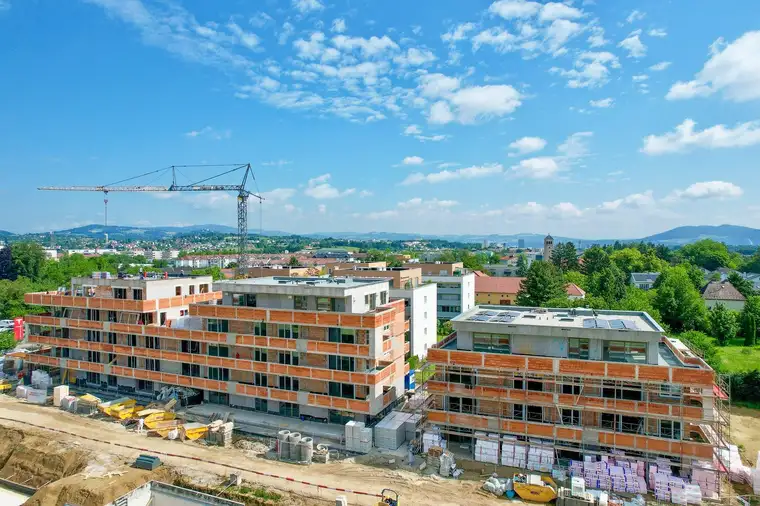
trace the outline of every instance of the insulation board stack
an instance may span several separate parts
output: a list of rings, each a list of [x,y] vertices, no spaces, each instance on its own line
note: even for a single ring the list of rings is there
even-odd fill
[[[365,428],[364,422],[350,421],[345,424],[345,439],[346,449],[350,451],[359,452],[360,444],[361,429]]]
[[[357,445],[355,451],[366,454],[372,450],[373,442],[373,432],[371,428],[366,428],[363,423],[359,430],[359,440]]]
[[[423,452],[426,453],[430,450],[431,447],[440,447],[445,448],[445,442],[438,431],[434,430],[423,433]]]
[[[685,491],[685,496],[686,504],[700,505],[702,502],[702,496],[701,491],[698,485],[694,484],[690,484],[685,486],[684,493]]]
[[[717,499],[719,496],[720,486],[718,474],[713,463],[706,461],[696,461],[694,465],[691,479],[692,483],[698,486],[703,497],[710,499]]]
[[[21,385],[16,386],[16,397],[22,399],[26,399],[28,393],[29,387]]]
[[[544,446],[539,443],[538,445],[531,444],[529,447],[527,457],[527,468],[530,470],[544,472],[550,472],[554,463],[554,450],[548,446]]]
[[[475,453],[474,461],[496,464],[499,464],[499,438],[498,434],[487,434],[483,432],[475,432],[474,437],[476,438]]]
[[[374,429],[374,442],[376,447],[391,450],[396,450],[403,444],[406,439],[406,423],[410,415],[407,413],[393,411],[377,424]]]
[[[417,427],[419,426],[422,421],[422,414],[410,414],[404,424],[405,434],[405,440],[410,441],[416,438]]]
[[[501,450],[501,465],[511,467],[524,469],[527,465],[527,448],[517,442],[515,438],[509,437],[504,437],[503,440]]]
[[[47,403],[47,389],[28,389],[26,399],[28,403],[43,405]]]
[[[54,388],[53,403],[54,407],[60,407],[62,398],[69,395],[69,385],[61,385]]]

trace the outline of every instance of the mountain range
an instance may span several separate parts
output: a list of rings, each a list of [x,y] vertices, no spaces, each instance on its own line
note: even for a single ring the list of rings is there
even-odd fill
[[[555,243],[570,241],[580,245],[599,244],[610,244],[616,241],[625,242],[641,241],[670,246],[679,246],[707,238],[737,246],[760,245],[760,229],[731,225],[717,226],[682,226],[643,238],[615,239],[594,238],[590,239],[560,236],[553,236]],[[369,241],[429,240],[437,239],[459,242],[500,244],[517,245],[519,240],[523,240],[526,247],[542,247],[545,235],[530,233],[511,234],[451,235],[417,234],[385,232],[322,232],[310,234],[293,234],[281,231],[264,231],[263,234],[269,236],[281,236],[300,235],[315,238],[336,238]],[[134,239],[153,240],[165,239],[181,235],[210,233],[235,234],[237,229],[229,226],[210,224],[176,227],[153,227],[105,226],[92,224],[85,226],[52,232],[57,236],[74,236],[98,238],[108,233],[109,238],[116,240]],[[0,230],[0,237],[12,237],[18,235]],[[45,236],[49,234],[24,234],[31,236]],[[250,231],[252,235],[259,231]]]

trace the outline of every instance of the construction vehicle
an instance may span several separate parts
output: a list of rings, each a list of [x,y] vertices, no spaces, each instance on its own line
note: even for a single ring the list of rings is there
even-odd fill
[[[1,380],[0,381],[0,393],[6,393],[12,390],[12,385],[7,379],[3,379]]]
[[[399,493],[391,489],[386,488],[382,490],[381,495],[381,500],[375,506],[400,506],[400,497]]]
[[[513,476],[513,485],[514,491],[522,500],[539,503],[547,503],[552,501],[557,498],[557,485],[550,477],[533,474],[522,474],[518,473]]]

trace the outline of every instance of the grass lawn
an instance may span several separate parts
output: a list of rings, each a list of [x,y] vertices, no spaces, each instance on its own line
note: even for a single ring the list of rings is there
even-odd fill
[[[718,346],[717,349],[722,368],[727,372],[742,372],[757,369],[760,364],[760,346],[748,347],[743,346],[743,339],[733,339],[728,346]]]

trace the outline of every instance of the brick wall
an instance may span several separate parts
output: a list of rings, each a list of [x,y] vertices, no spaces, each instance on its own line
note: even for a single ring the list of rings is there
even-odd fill
[[[317,354],[307,353],[304,358],[299,364],[311,367],[315,367],[328,368],[328,361],[327,356]]]
[[[310,379],[305,379],[301,378],[299,381],[300,388],[310,391],[310,392],[326,394],[328,393],[328,387],[327,382],[318,380]]]

